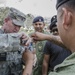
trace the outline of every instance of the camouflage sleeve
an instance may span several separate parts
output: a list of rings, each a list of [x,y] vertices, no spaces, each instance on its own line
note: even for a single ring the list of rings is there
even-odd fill
[[[19,50],[20,46],[20,43],[19,34],[15,33],[13,34],[0,34],[0,53],[10,51],[14,51]]]

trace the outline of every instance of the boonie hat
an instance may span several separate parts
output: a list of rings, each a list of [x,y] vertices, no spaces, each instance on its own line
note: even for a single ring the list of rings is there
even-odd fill
[[[20,26],[24,26],[24,23],[26,19],[26,15],[18,10],[14,8],[9,8],[9,11],[7,15],[8,16],[12,19],[13,23],[14,24]]]

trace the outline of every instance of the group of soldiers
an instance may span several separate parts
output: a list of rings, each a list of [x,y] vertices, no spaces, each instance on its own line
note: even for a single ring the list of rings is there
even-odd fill
[[[14,8],[9,8],[9,10],[4,19],[3,24],[0,30],[0,36],[1,34],[0,40],[1,38],[0,43],[0,48],[1,46],[0,50],[1,48],[0,53],[0,63],[1,67],[0,68],[1,68],[0,73],[2,75],[23,75],[21,74],[26,75],[30,75],[32,73],[34,75],[38,75],[39,73],[40,72],[41,72],[40,75],[42,74],[42,67],[43,55],[42,51],[44,47],[45,41],[37,42],[35,45],[34,43],[32,48],[32,39],[24,32],[19,32],[20,28],[25,25],[24,24],[24,23],[26,19],[26,18],[25,14]],[[46,34],[50,34],[49,33],[43,30],[45,25],[44,20],[45,19],[41,16],[37,16],[39,17],[34,18],[33,22],[33,26],[35,30],[36,33],[36,31],[41,32]],[[31,36],[34,32],[31,32],[29,35]],[[23,69],[23,64],[26,67],[24,68]],[[34,67],[33,65],[34,63]]]
[[[74,75],[75,73],[74,68],[75,70],[75,34],[74,36],[75,32],[75,0],[57,0],[56,8],[57,10],[57,24],[59,35],[61,37],[50,35],[49,35],[37,32],[36,33],[32,35],[35,41],[36,40],[40,40],[41,41],[46,40],[53,41],[53,43],[57,44],[63,47],[63,48],[67,48],[66,49],[71,51],[71,54],[63,60],[64,61],[59,64],[55,66],[54,67],[52,71],[50,71],[48,75]],[[63,57],[65,55],[64,53]]]

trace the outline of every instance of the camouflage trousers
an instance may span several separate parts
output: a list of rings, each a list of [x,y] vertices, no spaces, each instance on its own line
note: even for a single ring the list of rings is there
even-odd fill
[[[13,63],[9,64],[6,62],[0,62],[0,75],[22,75],[22,69],[21,64],[15,64]]]
[[[31,75],[42,75],[42,65],[39,65],[34,68],[33,69],[33,74]]]

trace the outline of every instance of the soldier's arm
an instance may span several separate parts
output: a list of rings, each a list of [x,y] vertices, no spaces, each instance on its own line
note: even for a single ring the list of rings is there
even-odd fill
[[[45,35],[45,40],[47,40],[53,42],[53,43],[58,45],[64,48],[68,49],[64,44],[61,39],[60,36],[50,35]]]
[[[24,52],[23,55],[23,60],[25,63],[25,67],[23,73],[23,75],[31,75],[32,74],[33,62],[33,53],[30,51],[28,50]]]
[[[40,41],[47,40],[52,42],[60,46],[65,48],[65,47],[60,37],[58,36],[51,35],[47,34],[44,34],[39,32],[36,32],[30,36],[35,40],[33,41]]]
[[[48,54],[44,54],[43,64],[42,69],[42,75],[47,75],[48,73],[48,67],[50,55]]]
[[[45,39],[49,41],[53,42],[53,43],[65,48],[65,46],[62,41],[60,37],[58,36],[50,35],[46,35]]]

